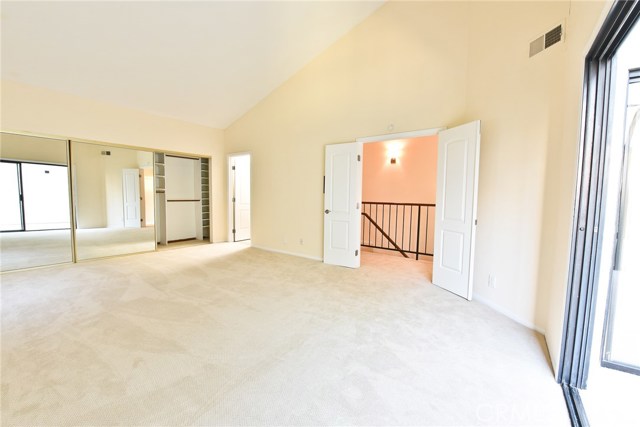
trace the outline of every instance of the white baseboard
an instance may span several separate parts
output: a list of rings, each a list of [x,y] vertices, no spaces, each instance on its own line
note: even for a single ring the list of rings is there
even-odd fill
[[[531,322],[523,319],[519,316],[515,315],[501,306],[482,297],[474,294],[472,299],[477,301],[487,306],[511,319],[520,324],[528,328],[536,331],[540,333],[544,336],[545,334],[545,330],[537,326]]]
[[[324,260],[320,257],[317,257],[303,254],[286,251],[261,246],[252,244],[252,246],[251,247],[262,250],[270,252],[278,253],[293,256],[304,258],[316,261],[320,261]]]

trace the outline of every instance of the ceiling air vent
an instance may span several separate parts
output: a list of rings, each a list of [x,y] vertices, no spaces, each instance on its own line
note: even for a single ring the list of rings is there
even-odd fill
[[[532,41],[530,44],[529,57],[532,57],[537,54],[557,43],[563,40],[563,26],[561,25],[556,26],[556,27]]]

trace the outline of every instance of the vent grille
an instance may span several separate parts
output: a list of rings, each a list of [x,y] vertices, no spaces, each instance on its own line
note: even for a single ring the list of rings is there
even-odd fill
[[[563,26],[559,25],[545,34],[545,49],[546,49],[555,44],[561,41],[562,37],[562,27]]]
[[[544,50],[545,46],[544,39],[546,38],[543,36],[541,36],[529,44],[531,45],[530,46],[529,57],[531,57],[539,53]]]
[[[563,39],[563,29],[562,25],[559,25],[554,28],[543,35],[537,38],[530,43],[529,52],[529,57],[532,57],[554,45],[562,41]]]

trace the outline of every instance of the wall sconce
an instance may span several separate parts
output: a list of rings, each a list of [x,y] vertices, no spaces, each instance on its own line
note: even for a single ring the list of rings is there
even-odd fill
[[[386,147],[387,157],[389,160],[390,164],[394,165],[398,163],[399,158],[402,154],[404,142],[399,140],[394,140],[396,141],[391,141],[387,142]]]

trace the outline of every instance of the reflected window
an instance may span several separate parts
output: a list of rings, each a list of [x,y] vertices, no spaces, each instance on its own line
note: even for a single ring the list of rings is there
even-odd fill
[[[0,190],[0,243],[1,247],[0,270],[4,271],[69,262],[73,261],[70,223],[69,184],[69,173],[67,165],[67,141],[53,139],[1,133]]]
[[[21,165],[22,175],[23,203],[25,230],[69,229],[70,223],[68,181],[68,168],[64,166],[25,163]]]

